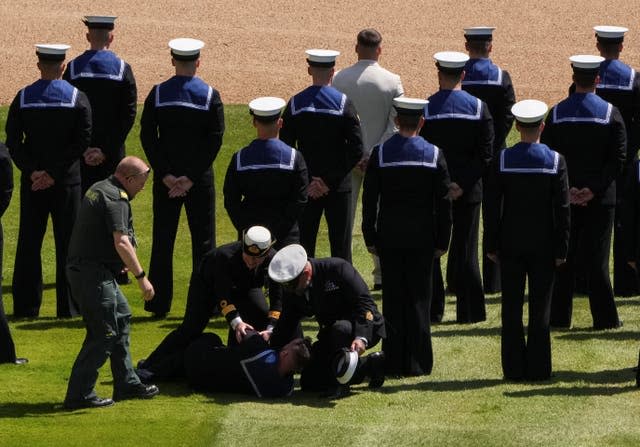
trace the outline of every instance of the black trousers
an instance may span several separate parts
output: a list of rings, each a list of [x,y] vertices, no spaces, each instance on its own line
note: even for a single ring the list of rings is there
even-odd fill
[[[487,257],[487,252],[485,247],[486,241],[486,232],[483,231],[482,244],[482,280],[485,293],[491,294],[500,292],[501,288],[500,265],[493,262]],[[482,208],[483,224],[483,230],[486,220],[487,222],[486,213],[486,196],[483,196]],[[483,184],[486,185],[489,183],[485,176],[483,179]]]
[[[622,219],[622,211],[624,207],[625,195],[625,190],[622,186],[626,184],[629,171],[633,171],[632,164],[626,166],[623,172],[617,179],[617,200],[615,212],[615,216],[613,242],[613,287],[615,296],[631,296],[638,295],[640,288],[640,283],[637,271],[632,268],[628,265],[625,253],[624,241],[622,236],[627,230],[623,228]]]
[[[185,197],[169,198],[167,194],[168,188],[160,181],[153,181],[153,238],[149,274],[149,280],[154,285],[155,293],[154,299],[145,303],[145,310],[159,314],[164,314],[170,312],[173,295],[173,254],[181,210],[184,204],[190,231],[192,246],[192,271],[195,271],[203,255],[215,246],[215,197],[213,185],[194,185]]]
[[[330,192],[327,196],[317,199],[310,199],[306,205],[299,222],[301,244],[305,249],[309,257],[315,257],[316,240],[321,218],[324,211],[328,229],[331,255],[352,262],[351,251],[352,228],[351,217],[351,191],[347,192]]]
[[[13,293],[14,315],[18,317],[35,317],[39,315],[43,292],[41,251],[49,215],[51,215],[56,251],[56,279],[57,317],[68,317],[79,315],[72,301],[65,271],[68,248],[72,230],[80,203],[80,185],[55,185],[43,191],[31,191],[31,182],[22,181],[20,187],[20,223],[13,278]]]
[[[186,349],[184,358],[185,368],[185,374],[189,385],[197,390],[205,392],[228,392],[248,394],[253,394],[253,389],[244,374],[239,374],[239,365],[241,359],[236,351],[224,346],[220,337],[212,333],[206,333],[197,337]]]
[[[453,220],[452,237],[449,252],[448,267],[452,272],[456,297],[456,319],[458,323],[472,323],[486,320],[485,301],[478,259],[478,240],[480,207],[480,203],[467,203],[454,201],[452,209]],[[432,308],[433,315],[442,315],[444,311],[444,293],[440,261],[436,260],[432,271],[434,275],[433,281],[434,287],[439,289],[433,292],[437,300]]]
[[[192,277],[187,298],[185,313],[182,323],[165,337],[156,349],[140,365],[140,367],[151,371],[158,380],[180,377],[184,376],[184,353],[188,345],[203,333],[214,311],[216,304],[214,297],[204,289],[200,282]],[[262,290],[257,288],[235,293],[232,299],[244,321],[250,324],[258,331],[266,329],[268,308]],[[229,345],[237,344],[234,331],[229,330]]]
[[[558,268],[555,285],[553,292],[551,310],[551,326],[566,327],[571,326],[572,307],[578,251],[580,252],[589,280],[589,300],[594,329],[603,329],[619,327],[619,320],[609,274],[609,255],[611,244],[611,236],[614,217],[614,207],[592,203],[585,207],[571,205],[571,229],[567,262]]]
[[[555,262],[551,251],[541,253],[501,254],[500,263],[503,274],[501,278],[502,290],[502,310],[501,355],[503,374],[508,379],[546,380],[551,376],[551,351],[549,317],[555,270]],[[523,314],[525,283],[527,276],[529,281],[528,308],[528,326],[526,343],[523,321]]]
[[[433,355],[430,328],[430,312],[432,289],[432,275],[424,275],[433,268],[433,257],[432,250],[424,249],[391,249],[381,248],[379,252],[382,271],[383,285],[382,291],[383,311],[388,336],[382,341],[382,349],[385,353],[385,369],[388,374],[399,375],[421,375],[430,374],[433,366]]]
[[[1,292],[0,293],[0,363],[13,363],[16,359],[15,346],[10,331],[4,308]],[[0,221],[0,291],[1,291],[2,279],[3,240],[3,229]]]

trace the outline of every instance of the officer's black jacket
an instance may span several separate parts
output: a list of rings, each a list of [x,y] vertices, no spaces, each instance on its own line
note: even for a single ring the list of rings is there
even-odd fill
[[[242,258],[243,244],[240,240],[216,248],[205,254],[197,271],[192,278],[197,284],[192,284],[192,289],[205,295],[204,300],[215,300],[228,322],[239,316],[232,297],[245,294],[252,288],[261,288],[267,284],[267,268],[276,251],[272,249],[267,255],[263,263],[254,270],[249,270]],[[270,324],[274,324],[280,315],[282,304],[281,300],[282,296],[281,287],[277,284],[269,282],[269,301],[270,307],[269,314]]]
[[[354,337],[365,337],[372,347],[379,339],[385,337],[384,320],[370,294],[367,286],[360,275],[351,264],[340,258],[329,258],[319,259],[309,258],[312,269],[312,277],[311,282],[304,295],[300,296],[291,293],[283,292],[282,313],[274,332],[272,343],[276,346],[282,346],[295,337],[298,324],[303,318],[314,316],[321,328],[325,327],[339,320],[347,320],[353,324]]]

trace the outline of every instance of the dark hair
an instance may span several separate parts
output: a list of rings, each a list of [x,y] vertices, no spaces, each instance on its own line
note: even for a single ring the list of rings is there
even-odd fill
[[[417,129],[420,119],[422,115],[420,114],[402,114],[400,113],[397,115],[398,125],[400,129],[413,131]]]
[[[491,44],[491,40],[467,40],[467,45],[469,49],[470,50],[476,52],[481,52],[483,53],[488,51]]]
[[[362,46],[370,48],[378,47],[381,43],[382,39],[381,34],[377,30],[373,29],[364,29],[358,33],[357,38],[357,43]]]
[[[596,77],[598,73],[596,72],[593,73],[589,72],[574,72],[573,79],[576,85],[581,88],[590,88],[594,87]]]
[[[292,341],[289,346],[289,350],[291,354],[292,358],[292,362],[294,367],[294,371],[299,371],[303,369],[309,362],[311,358],[311,339],[308,337],[303,338],[305,339],[300,338]]]

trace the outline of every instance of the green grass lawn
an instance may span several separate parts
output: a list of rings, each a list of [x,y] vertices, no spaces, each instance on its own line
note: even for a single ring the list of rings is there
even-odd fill
[[[382,389],[373,393],[364,386],[354,388],[353,396],[333,403],[298,391],[289,399],[266,401],[225,394],[207,395],[193,393],[183,384],[160,384],[161,394],[150,401],[126,401],[109,408],[68,412],[61,408],[71,367],[85,333],[80,319],[56,320],[55,314],[53,238],[49,230],[43,251],[46,290],[40,319],[10,321],[18,353],[31,361],[26,366],[0,365],[0,446],[121,446],[302,445],[409,446],[640,446],[640,391],[635,388],[633,367],[638,362],[639,297],[618,299],[619,312],[625,324],[620,330],[592,332],[587,299],[579,296],[574,302],[574,329],[553,333],[553,378],[550,382],[532,384],[503,382],[500,364],[500,296],[487,297],[488,321],[473,325],[456,325],[454,298],[448,297],[444,322],[433,329],[435,362],[432,376],[388,381]],[[189,233],[183,216],[176,246],[174,264],[175,298],[169,319],[158,322],[148,319],[136,285],[124,287],[133,311],[132,352],[134,361],[144,357],[181,321],[191,265]],[[222,205],[222,183],[231,154],[251,140],[254,136],[246,106],[227,106],[225,143],[215,163],[217,196],[217,244],[234,240],[235,233]],[[4,295],[6,311],[12,312],[10,289],[17,233],[19,196],[16,192],[3,222],[5,230]],[[132,202],[141,260],[148,267],[151,238],[151,185]],[[354,263],[369,283],[371,266],[358,228],[354,241]],[[98,394],[110,397],[112,385],[110,369],[105,365],[98,380]],[[137,124],[128,139],[128,153],[141,155]],[[226,337],[226,324],[220,317],[210,322],[210,329]],[[328,256],[326,229],[321,230],[319,256]],[[7,108],[0,109],[0,121],[4,130]],[[314,334],[311,322],[304,327]]]

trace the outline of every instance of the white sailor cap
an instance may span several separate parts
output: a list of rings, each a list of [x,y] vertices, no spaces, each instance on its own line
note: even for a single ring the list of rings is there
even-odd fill
[[[243,233],[243,250],[247,255],[255,257],[261,257],[266,255],[275,242],[272,239],[270,231],[266,228],[261,226],[252,226]]]
[[[604,58],[600,56],[592,55],[574,55],[569,58],[571,62],[574,72],[591,73],[598,73],[601,64],[604,60]]]
[[[312,66],[323,67],[334,67],[336,59],[340,52],[335,50],[317,49],[309,49],[305,51],[307,56],[307,60],[308,64]]]
[[[71,46],[64,44],[36,44],[36,53],[39,59],[43,60],[58,61],[63,61],[66,56],[66,52]]]
[[[528,125],[532,127],[536,126],[541,122],[548,110],[548,106],[542,101],[531,99],[526,99],[518,102],[512,106],[511,111],[517,122],[526,127]]]
[[[616,26],[600,25],[593,28],[596,34],[598,41],[609,43],[619,43],[623,41],[625,33],[629,30],[625,27]]]
[[[406,96],[401,96],[393,99],[393,105],[399,116],[400,115],[423,115],[425,106],[428,104],[428,100],[424,99],[405,97]]]
[[[444,51],[435,53],[433,57],[436,61],[436,64],[439,69],[446,72],[458,72],[462,71],[466,63],[469,59],[468,55],[464,53],[452,51]]]
[[[333,365],[337,381],[341,384],[347,384],[353,376],[356,370],[358,363],[358,353],[347,348],[342,348],[335,357]]]
[[[492,33],[497,28],[489,26],[478,26],[472,27],[464,28],[464,34],[465,38],[469,41],[483,41],[492,40]]]
[[[273,121],[280,117],[280,113],[286,104],[285,100],[277,97],[260,97],[253,100],[249,104],[250,114],[254,116],[257,119],[263,121]]]
[[[92,15],[88,15],[83,17],[82,21],[88,28],[93,29],[103,29],[114,30],[114,23],[117,16],[108,16]]]
[[[189,38],[178,38],[170,40],[168,44],[171,50],[171,54],[175,60],[189,61],[198,59],[200,55],[200,50],[206,45],[200,40]]]
[[[303,270],[307,262],[307,254],[304,248],[298,244],[292,244],[283,248],[276,253],[270,263],[268,269],[269,278],[278,283],[287,283],[297,278]]]

